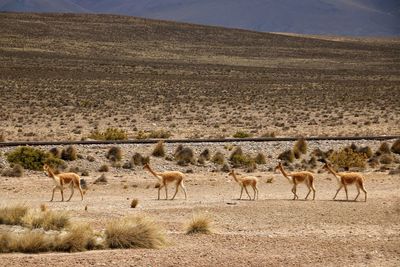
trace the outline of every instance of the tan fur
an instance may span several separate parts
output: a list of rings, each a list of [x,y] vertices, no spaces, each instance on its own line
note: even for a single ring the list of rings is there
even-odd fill
[[[237,183],[241,186],[241,191],[239,199],[239,201],[242,197],[243,190],[244,188],[250,200],[256,200],[256,196],[258,200],[258,190],[257,186],[258,180],[257,178],[252,176],[242,177],[237,177],[233,169],[228,175],[232,176]],[[254,196],[253,199],[251,197],[247,189],[247,186],[251,186],[252,187],[254,192]]]
[[[77,187],[80,192],[81,196],[81,200],[83,200],[83,193],[82,189],[80,185],[80,176],[74,173],[63,173],[55,175],[54,172],[51,167],[46,164],[43,167],[43,169],[47,176],[48,176],[53,179],[55,185],[53,189],[51,201],[53,201],[54,195],[56,189],[60,189],[62,198],[62,202],[64,199],[63,191],[65,187],[69,186],[71,190],[71,194],[68,200],[66,201],[70,201],[74,193],[74,187]]]
[[[316,191],[314,185],[314,175],[310,172],[306,171],[296,172],[286,173],[281,162],[279,162],[275,169],[276,172],[276,170],[280,170],[283,175],[283,176],[287,178],[289,182],[293,184],[292,191],[294,195],[293,200],[297,199],[299,198],[297,194],[296,193],[297,189],[297,185],[301,183],[305,183],[309,190],[308,194],[306,195],[305,199],[307,199],[312,190],[313,192],[313,201],[315,198],[315,193]]]
[[[367,191],[365,190],[364,183],[365,178],[359,173],[352,172],[342,173],[338,173],[333,170],[331,166],[327,163],[322,168],[326,170],[332,174],[336,177],[339,184],[339,187],[333,199],[336,199],[336,197],[340,190],[344,187],[346,195],[346,200],[348,200],[348,194],[347,185],[355,184],[357,189],[358,193],[354,201],[356,201],[359,195],[361,190],[364,192],[365,196],[365,203],[367,200]]]
[[[160,191],[164,186],[166,195],[166,199],[168,199],[168,195],[167,184],[175,182],[176,186],[176,190],[174,196],[170,200],[174,200],[175,196],[176,196],[179,189],[179,187],[181,187],[185,195],[185,201],[187,198],[187,194],[186,189],[183,183],[185,178],[185,176],[182,172],[176,171],[154,172],[151,168],[149,164],[145,164],[143,168],[147,170],[156,177],[159,181],[159,182],[156,186],[157,189],[158,187],[158,200],[160,200]]]

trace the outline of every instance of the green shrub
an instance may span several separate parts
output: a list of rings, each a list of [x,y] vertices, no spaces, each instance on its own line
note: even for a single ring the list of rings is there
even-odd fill
[[[108,128],[103,132],[95,131],[90,134],[89,137],[90,139],[101,140],[124,140],[128,139],[126,131],[122,129],[112,128]]]
[[[219,165],[223,165],[225,162],[225,158],[223,153],[219,151],[215,153],[211,160],[214,163]]]
[[[57,158],[61,159],[62,155],[62,150],[57,147],[54,147],[50,149],[49,152],[56,158]]]
[[[110,160],[115,162],[116,161],[121,161],[122,159],[122,149],[120,147],[114,146],[107,151],[106,158]]]
[[[71,145],[69,146],[68,146],[62,150],[61,157],[64,160],[69,161],[73,161],[77,159],[77,151],[75,147]]]
[[[153,156],[158,157],[164,157],[165,155],[165,150],[164,143],[163,141],[159,141],[156,145],[152,153]]]
[[[339,167],[343,168],[348,169],[351,167],[359,167],[364,168],[366,164],[367,157],[365,154],[354,152],[352,149],[348,148],[344,148],[346,149],[342,149],[339,151],[334,151],[329,157],[329,161],[333,164]]]
[[[232,136],[235,138],[246,138],[251,137],[251,134],[248,133],[243,131],[238,131]]]
[[[22,146],[24,147],[19,147],[14,150],[7,155],[7,160],[11,163],[17,164],[21,165],[24,169],[35,170],[42,170],[44,163],[54,167],[57,167],[63,164],[63,161],[54,157],[53,155],[48,152],[45,152],[41,150],[26,146]]]
[[[260,152],[256,155],[255,160],[255,162],[258,164],[266,164],[266,158],[264,154]]]
[[[150,132],[147,136],[147,138],[158,139],[158,138],[165,139],[166,139],[172,136],[172,135],[169,131],[161,130],[154,130]]]
[[[254,170],[256,166],[255,161],[252,157],[246,154],[244,154],[241,148],[242,147],[237,147],[232,153],[230,157],[230,161],[233,167],[237,168],[238,167],[245,167],[249,168],[250,171]]]

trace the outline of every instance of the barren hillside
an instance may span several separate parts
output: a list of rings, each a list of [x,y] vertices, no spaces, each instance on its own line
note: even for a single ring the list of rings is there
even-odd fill
[[[272,135],[283,136],[353,135],[358,134],[400,134],[400,104],[400,43],[399,39],[362,39],[330,38],[325,40],[313,37],[272,34],[108,15],[86,15],[22,14],[0,13],[0,106],[0,130],[6,140],[84,139],[93,131],[113,127],[126,130],[131,139],[141,133],[159,130],[170,132],[173,138],[184,137],[230,137],[239,130],[254,136]]]

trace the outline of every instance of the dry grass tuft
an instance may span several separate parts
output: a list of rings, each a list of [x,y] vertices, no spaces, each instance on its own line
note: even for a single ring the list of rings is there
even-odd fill
[[[60,230],[65,228],[70,225],[70,218],[66,212],[52,211],[42,211],[44,212],[31,211],[24,216],[23,221],[23,225],[33,228],[42,228],[47,231],[48,230]]]
[[[107,246],[110,248],[159,248],[165,246],[167,242],[166,240],[166,236],[162,228],[152,220],[146,217],[142,216],[136,217],[131,217],[114,220],[109,223],[106,227],[105,233]]]
[[[23,224],[22,223],[24,217],[28,212],[28,208],[24,205],[18,204],[18,205],[7,207],[0,208],[0,224],[17,225]]]
[[[97,244],[96,237],[92,229],[88,223],[76,223],[70,226],[66,233],[59,236],[55,239],[55,249],[53,249],[57,251],[72,252],[77,252],[95,249],[98,248],[103,248],[102,244]]]
[[[3,253],[19,252],[26,253],[36,253],[50,251],[52,248],[52,244],[51,239],[42,232],[34,231],[28,231],[20,234],[14,233],[0,232],[0,252]]]
[[[208,234],[212,233],[211,226],[212,228],[212,219],[206,214],[200,213],[194,215],[186,228],[186,234],[198,234],[196,233],[204,234]]]
[[[135,200],[134,198],[131,202],[131,208],[136,208],[139,203],[139,200],[135,198]]]

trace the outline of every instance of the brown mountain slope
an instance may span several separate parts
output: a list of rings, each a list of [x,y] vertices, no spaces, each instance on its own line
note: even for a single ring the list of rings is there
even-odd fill
[[[400,48],[398,39],[349,39],[331,40],[254,32],[107,15],[68,15],[4,14],[0,15],[0,103],[3,108],[0,112],[0,129],[7,140],[36,139],[78,139],[87,137],[91,131],[111,127],[124,128],[133,138],[143,131],[163,130],[171,132],[174,137],[230,136],[237,131],[245,131],[257,136],[273,132],[280,136],[296,135],[399,134],[400,107],[395,100],[400,98]]]

